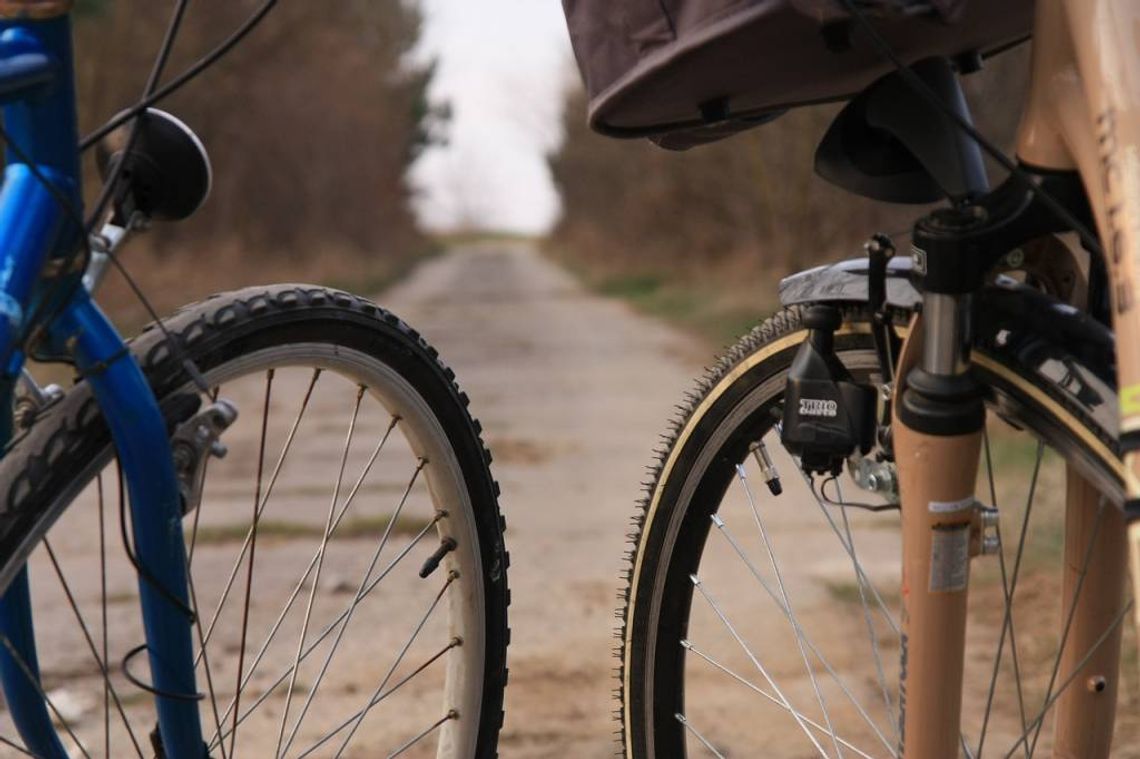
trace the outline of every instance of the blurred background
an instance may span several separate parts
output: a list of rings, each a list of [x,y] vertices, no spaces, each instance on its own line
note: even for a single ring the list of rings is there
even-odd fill
[[[164,105],[199,131],[215,165],[214,192],[204,209],[188,223],[156,227],[129,261],[159,304],[168,307],[222,287],[285,276],[375,291],[407,271],[412,262],[464,237],[506,235],[540,241],[543,248],[592,286],[723,342],[772,308],[773,282],[789,270],[852,254],[871,231],[905,231],[917,212],[856,199],[816,178],[810,170],[813,151],[838,106],[803,109],[737,138],[682,154],[665,152],[645,141],[623,142],[596,137],[585,128],[585,107],[558,0],[340,0],[332,4],[285,0],[240,48]],[[84,128],[91,128],[135,99],[140,91],[167,21],[168,4],[127,0],[80,0],[77,24]],[[1028,55],[1024,49],[1002,56],[967,82],[982,128],[1005,144],[1012,138]],[[178,70],[237,25],[256,4],[250,0],[196,3],[184,26],[170,70]],[[120,315],[135,326],[143,315],[124,298]]]
[[[161,313],[217,290],[261,282],[296,280],[339,286],[374,298],[420,330],[455,370],[484,425],[509,527],[512,644],[502,756],[612,756],[612,617],[632,506],[675,405],[719,348],[775,310],[777,279],[794,270],[857,255],[869,234],[886,230],[903,241],[922,208],[888,206],[854,198],[813,176],[814,148],[840,106],[808,107],[729,140],[685,153],[668,153],[645,141],[619,142],[592,135],[585,127],[585,104],[558,0],[282,0],[266,22],[234,53],[163,105],[199,132],[214,161],[214,193],[196,217],[177,225],[157,225],[122,256]],[[89,130],[138,98],[172,5],[152,0],[80,0],[77,27],[83,129]],[[1029,56],[1025,46],[991,61],[965,83],[981,129],[1001,144],[1011,145]],[[231,31],[258,3],[253,0],[196,0],[168,69],[176,72]],[[128,333],[142,326],[147,317],[114,273],[100,298]]]

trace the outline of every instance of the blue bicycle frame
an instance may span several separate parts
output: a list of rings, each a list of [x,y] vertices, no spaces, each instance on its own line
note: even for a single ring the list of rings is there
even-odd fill
[[[23,365],[22,345],[33,330],[43,330],[52,352],[69,356],[90,386],[109,425],[127,483],[136,556],[140,565],[139,592],[163,755],[199,759],[207,754],[201,731],[197,694],[180,497],[164,419],[142,372],[118,334],[81,286],[58,287],[62,278],[77,278],[80,273],[51,271],[74,257],[84,235],[70,20],[66,15],[51,20],[0,20],[0,105],[12,145],[8,145],[0,204],[0,398],[0,442],[7,443],[12,432],[12,391]],[[28,750],[42,757],[68,757],[57,734],[39,678],[27,567],[12,580],[0,601],[0,679],[12,718]],[[66,303],[36,310],[49,293],[74,292]],[[56,314],[46,324],[29,323],[37,312]]]

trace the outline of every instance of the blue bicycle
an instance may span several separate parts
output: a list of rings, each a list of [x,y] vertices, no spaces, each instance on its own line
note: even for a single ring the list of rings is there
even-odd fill
[[[0,393],[0,433],[6,444],[0,468],[0,677],[7,709],[0,715],[0,755],[149,757],[493,755],[502,718],[508,599],[503,528],[487,453],[452,374],[417,333],[382,308],[349,293],[296,283],[246,289],[187,306],[126,344],[91,297],[124,240],[154,220],[183,219],[209,194],[210,167],[202,146],[183,122],[152,107],[238,43],[275,4],[269,0],[223,44],[164,86],[159,82],[187,0],[175,3],[171,25],[141,100],[81,143],[76,126],[69,0],[0,0],[0,88],[7,161],[0,198]],[[23,368],[28,357],[72,364],[79,379],[69,391],[38,387]],[[87,147],[96,147],[105,187],[85,218],[79,158]]]

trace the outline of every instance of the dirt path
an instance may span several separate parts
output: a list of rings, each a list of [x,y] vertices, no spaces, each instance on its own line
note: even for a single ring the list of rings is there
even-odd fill
[[[651,453],[671,409],[698,371],[705,348],[668,328],[633,313],[628,307],[587,293],[567,274],[526,247],[486,247],[457,251],[422,266],[409,280],[383,295],[380,301],[422,332],[455,370],[484,428],[502,490],[501,503],[508,525],[512,588],[510,674],[502,749],[503,756],[607,757],[612,755],[612,616],[627,522]]]

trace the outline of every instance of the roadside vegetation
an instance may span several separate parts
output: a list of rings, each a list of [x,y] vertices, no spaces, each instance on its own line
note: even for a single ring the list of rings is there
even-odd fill
[[[912,221],[923,212],[921,207],[889,205],[855,197],[813,175],[814,150],[840,106],[834,104],[794,110],[771,123],[721,142],[680,153],[664,151],[646,140],[620,141],[593,135],[585,125],[586,101],[581,89],[566,94],[563,121],[564,140],[548,161],[562,199],[563,213],[546,249],[599,291],[626,299],[645,312],[671,320],[721,344],[776,309],[775,285],[783,275],[819,264],[860,255],[864,240],[874,232],[892,233],[903,250]],[[1016,104],[1024,88],[1029,49],[1023,48],[991,60],[983,71],[964,80],[980,128],[1003,144],[1011,145],[1017,120]]]

